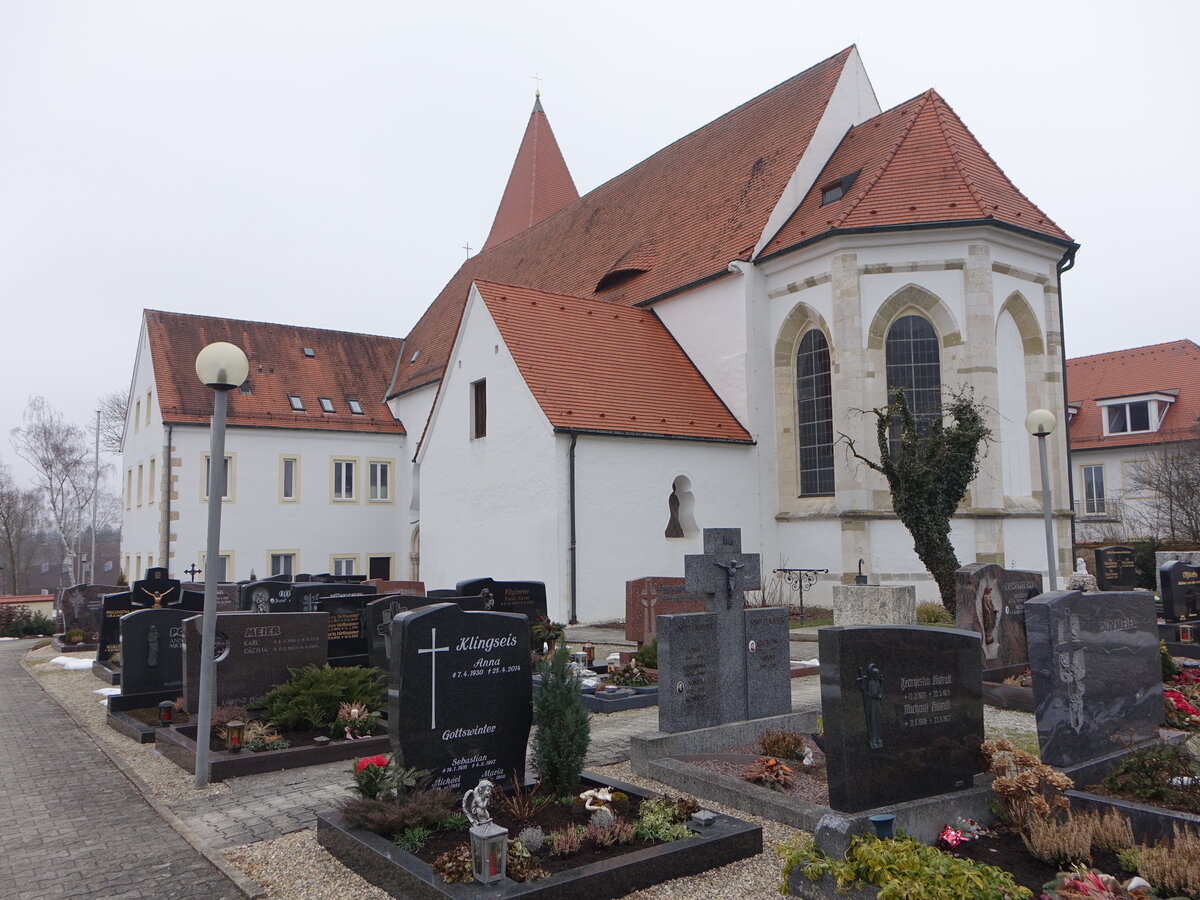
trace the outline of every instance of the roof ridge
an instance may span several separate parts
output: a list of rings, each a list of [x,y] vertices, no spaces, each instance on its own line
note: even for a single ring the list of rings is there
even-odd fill
[[[995,218],[987,208],[986,202],[981,191],[965,168],[961,149],[948,130],[943,110],[949,110],[948,106],[932,87],[926,93],[932,99],[935,118],[943,139],[948,147],[959,174],[978,207],[982,218]],[[982,146],[968,129],[968,133],[982,151]],[[994,166],[995,161],[988,157]]]
[[[336,334],[353,335],[401,342],[405,340],[405,336],[399,336],[353,331],[290,323],[237,318],[233,317],[178,312],[166,310],[144,308],[143,313],[172,317],[200,319],[222,322],[235,322],[244,324],[276,327]]]
[[[1171,341],[1101,352],[1077,357],[1071,357],[1066,360],[1067,363],[1081,362],[1106,356],[1113,357],[1120,355],[1133,353],[1139,351],[1164,349],[1177,345],[1190,345],[1195,351],[1200,352],[1200,345],[1188,338]]]
[[[906,140],[914,124],[927,103],[929,91],[919,97],[917,106],[912,112],[908,122],[903,128],[889,152],[874,174],[842,213],[831,222],[831,228],[838,228],[855,209],[864,201],[866,197],[884,175]],[[900,103],[893,107],[890,111],[899,109],[904,103]],[[881,113],[876,119],[887,113]]]

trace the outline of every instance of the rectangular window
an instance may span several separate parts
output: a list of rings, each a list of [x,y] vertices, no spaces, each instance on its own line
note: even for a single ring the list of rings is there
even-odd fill
[[[390,475],[391,463],[386,461],[369,461],[369,500],[376,502],[390,502],[392,498],[390,487]]]
[[[139,431],[140,427],[141,413],[141,401],[139,400],[135,402],[135,409],[133,419],[135,433]]]
[[[135,576],[134,581],[143,577],[142,568],[142,557],[140,553],[135,555]]]
[[[137,479],[136,483],[137,487],[137,506],[141,506],[143,503],[143,464],[138,464],[137,469]]]
[[[296,554],[293,552],[270,553],[270,575],[283,575],[291,577],[294,573]]]
[[[124,572],[127,576],[126,581],[132,581],[128,574],[132,572],[131,567],[131,558],[128,553],[124,555]]]
[[[335,412],[333,403],[330,397],[319,397],[318,400],[323,411],[327,413],[331,413]]]
[[[487,424],[486,395],[486,378],[472,383],[471,403],[472,407],[472,438],[477,439],[485,437]]]
[[[299,500],[299,459],[295,457],[281,457],[280,466],[280,500],[287,502],[293,502]]]
[[[357,415],[363,415],[363,410],[360,402],[356,399],[351,399],[347,398],[347,403],[352,414]]]
[[[217,557],[216,564],[216,573],[218,581],[223,582],[227,582],[232,581],[231,574],[232,570],[231,559],[231,554],[221,554]],[[199,565],[200,569],[204,571],[204,575],[207,576],[206,566],[207,564],[207,556],[206,552],[202,552],[198,555],[200,560]]]
[[[151,457],[148,464],[147,491],[147,504],[152,505],[155,503],[157,490],[156,479],[156,458]]]
[[[225,490],[221,499],[228,501],[233,498],[233,476],[232,457],[225,455],[224,463]],[[205,453],[203,462],[204,470],[204,478],[202,500],[208,500],[210,490],[210,457]]]
[[[1105,513],[1105,500],[1104,471],[1102,465],[1088,465],[1082,467],[1082,471],[1084,486],[1084,514],[1100,515]]]
[[[333,500],[338,501],[352,501],[356,500],[355,483],[355,460],[333,460]]]
[[[147,393],[145,407],[145,424],[149,425],[151,421],[151,400],[152,392],[148,390]]]
[[[128,468],[126,473],[125,496],[125,507],[127,510],[132,508],[132,498],[133,494],[132,483],[133,472],[132,467]]]
[[[1103,417],[1104,435],[1117,435],[1158,431],[1175,398],[1174,394],[1154,394],[1141,397],[1097,401]]]
[[[356,574],[357,562],[358,556],[332,557],[332,574],[336,576],[346,576]]]
[[[303,402],[300,396],[290,394],[288,397],[291,409],[295,411],[303,411],[304,407]]]

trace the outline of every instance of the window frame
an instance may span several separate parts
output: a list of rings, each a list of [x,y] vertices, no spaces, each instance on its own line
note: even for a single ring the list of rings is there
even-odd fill
[[[280,454],[279,459],[279,503],[300,503],[300,458],[298,454]],[[289,462],[293,464],[292,469],[292,492],[290,496],[286,490],[287,481],[286,476],[286,469]]]
[[[365,415],[361,403],[358,399],[350,398],[346,398],[346,402],[352,415]]]
[[[893,319],[884,336],[884,404],[888,404],[895,387],[901,387],[920,432],[928,428],[932,422],[940,420],[943,415],[942,395],[943,385],[941,349],[941,338],[933,322],[926,316],[911,309]],[[929,333],[921,336],[912,335],[902,336],[894,334],[901,324],[918,320]],[[898,422],[892,421],[889,427],[891,450],[896,453],[898,441]],[[936,384],[921,384],[921,375],[926,374],[936,366]],[[933,361],[916,358],[933,350]],[[904,380],[894,377],[906,371],[909,376]],[[907,349],[908,360],[899,358]],[[930,397],[936,397],[936,404],[929,403]]]
[[[336,412],[332,399],[329,397],[318,397],[318,402],[323,413],[332,414]]]
[[[835,472],[833,448],[832,357],[828,338],[820,328],[811,327],[805,330],[797,344],[794,364],[797,465],[797,488],[799,498],[835,496]],[[819,366],[823,354],[824,370],[801,374],[801,354],[815,358]],[[814,432],[827,425],[828,434],[813,435],[815,437],[828,437],[828,441],[805,443],[806,426]],[[824,393],[815,393],[810,397],[804,397],[802,378],[812,381],[816,389]],[[821,345],[806,350],[805,345],[815,334]],[[817,479],[812,490],[805,490],[806,476]],[[805,404],[812,404],[812,417],[806,421],[804,414]],[[815,458],[816,465],[805,465],[806,453]],[[827,410],[827,419],[818,415]],[[828,485],[822,482],[828,477]]]
[[[361,574],[359,570],[361,554],[355,554],[344,553],[340,554],[330,554],[329,572],[334,575],[350,575]],[[339,563],[344,563],[349,562],[352,570],[348,572],[342,571],[338,571]]]
[[[470,406],[471,440],[481,439],[487,436],[487,381],[485,377],[471,382],[470,395]]]
[[[289,577],[293,577],[297,574],[299,567],[299,550],[293,549],[273,549],[266,552],[266,568],[269,575],[285,574]],[[274,568],[274,561],[275,557],[288,558],[290,561],[289,565],[290,571],[284,572],[276,572]]]
[[[230,576],[234,571],[234,555],[233,551],[219,551],[218,558],[224,560],[226,578],[222,581],[226,583],[236,580]],[[207,576],[207,552],[203,550],[198,552],[198,565],[206,578]]]
[[[1086,516],[1102,516],[1107,514],[1105,467],[1103,463],[1085,463],[1080,466],[1081,473],[1080,478],[1082,500],[1084,507],[1082,514]],[[1099,491],[1097,497],[1095,476],[1089,477],[1095,470],[1099,470]]]
[[[225,458],[227,466],[226,477],[225,494],[222,498],[223,503],[233,503],[236,497],[236,453],[226,453]],[[201,454],[200,473],[200,501],[206,503],[209,497],[210,475],[209,463],[210,453],[206,451]]]
[[[304,403],[302,397],[297,394],[289,394],[287,395],[290,407],[293,412],[305,411]]]
[[[394,480],[392,476],[395,469],[394,460],[382,458],[368,458],[367,463],[367,502],[378,504],[389,504],[394,502]],[[375,474],[377,469],[386,472],[385,482],[386,496],[374,496],[377,488]]]
[[[1159,431],[1171,404],[1177,399],[1169,394],[1154,393],[1101,399],[1095,400],[1101,414],[1102,432],[1105,437],[1121,437],[1126,435],[1151,434]],[[1143,404],[1146,408],[1147,428],[1132,428],[1131,408]],[[1118,409],[1122,410],[1126,427],[1120,430],[1112,429],[1111,415]]]
[[[157,460],[155,456],[151,456],[148,461],[146,497],[146,504],[150,506],[155,504],[157,491],[156,491]]]
[[[329,493],[331,502],[340,504],[358,503],[360,495],[358,488],[359,457],[330,457],[330,474]],[[345,477],[344,472],[339,476],[339,467],[344,468],[347,464],[352,466],[350,474],[349,495],[345,495]],[[339,483],[342,488],[343,496],[339,496]]]

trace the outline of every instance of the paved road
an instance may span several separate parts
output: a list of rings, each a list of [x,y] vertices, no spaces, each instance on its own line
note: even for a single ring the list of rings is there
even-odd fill
[[[243,897],[229,880],[167,825],[141,795],[75,723],[19,664],[30,643],[23,641],[0,642],[0,848],[0,896],[8,900],[52,900],[56,898],[133,898],[185,900],[213,900]]]

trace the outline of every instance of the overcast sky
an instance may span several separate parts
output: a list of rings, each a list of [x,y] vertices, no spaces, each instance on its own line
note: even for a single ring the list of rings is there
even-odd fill
[[[933,87],[943,95],[1019,188],[1082,244],[1076,268],[1063,279],[1069,357],[1200,335],[1193,271],[1196,251],[1198,2],[995,3],[627,2],[299,2],[293,0],[190,3],[0,0],[0,373],[0,458],[21,474],[6,439],[32,393],[40,393],[75,422],[89,422],[98,394],[128,386],[143,307],[402,336],[488,230],[533,102],[534,74],[540,72],[543,103],[578,188],[584,194],[679,137],[854,42],[884,109]]]

